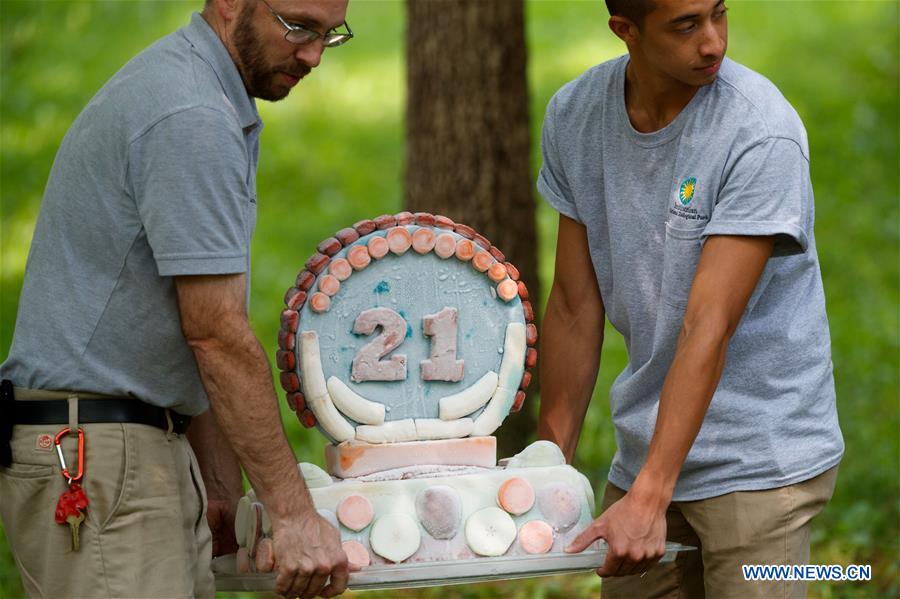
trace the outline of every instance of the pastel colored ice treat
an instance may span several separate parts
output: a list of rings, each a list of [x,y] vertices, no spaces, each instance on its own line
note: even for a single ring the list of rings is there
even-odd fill
[[[505,554],[517,536],[517,531],[515,523],[508,513],[495,507],[488,507],[473,513],[466,521],[465,531],[467,542],[474,552],[483,556],[499,556]]]
[[[534,505],[535,497],[534,490],[528,481],[520,477],[512,477],[504,482],[501,486],[498,493],[498,504],[505,510],[511,514],[516,515],[521,515],[528,511]]]
[[[256,553],[255,560],[256,572],[273,572],[275,565],[275,558],[273,542],[271,538],[264,538],[259,541]]]
[[[534,312],[518,270],[495,245],[472,228],[442,215],[405,212],[362,220],[321,241],[286,293],[276,360],[290,407],[305,427],[315,427],[326,437],[325,468],[305,463],[298,465],[319,515],[336,528],[352,570],[407,564],[563,553],[563,549],[592,521],[594,495],[588,480],[565,462],[559,447],[541,440],[498,466],[494,433],[510,413],[521,409],[537,358]],[[241,571],[269,572],[274,566],[270,519],[252,490],[238,503],[235,527]]]
[[[513,467],[416,464],[375,471],[364,475],[333,480],[323,485],[316,466],[304,465],[300,468],[320,482],[309,489],[318,511],[339,530],[342,543],[359,543],[366,551],[371,565],[381,565],[542,554],[564,554],[563,550],[592,520],[593,494],[585,477],[569,465],[562,464]],[[240,543],[255,539],[258,525],[254,518],[243,517],[251,531],[235,530]],[[534,456],[546,451],[540,444],[521,453]],[[394,445],[421,448],[437,442],[400,443]],[[347,545],[360,559],[364,562],[361,547]],[[241,499],[239,507],[249,502],[253,511],[258,504],[248,498]],[[256,556],[267,536],[256,539]]]
[[[566,483],[552,483],[543,487],[538,494],[538,507],[547,520],[556,530],[564,532],[572,528],[578,521],[582,512],[582,503],[575,488],[571,485]]]
[[[397,563],[402,562],[414,554],[420,548],[421,536],[418,524],[412,517],[404,513],[397,512],[384,515],[377,520],[373,526],[370,535],[370,543],[373,551],[387,560]]]
[[[525,552],[531,554],[541,554],[549,552],[552,547],[554,539],[554,532],[552,527],[544,521],[538,520],[533,520],[524,524],[519,530],[518,536],[520,545]]]
[[[342,542],[342,548],[347,556],[350,569],[353,571],[359,570],[367,566],[371,563],[369,553],[365,546],[358,542],[350,540]]]
[[[451,539],[457,534],[461,521],[462,507],[459,495],[453,488],[445,485],[435,485],[420,492],[416,498],[416,513],[423,527],[433,538],[444,540]]]
[[[248,549],[245,547],[240,547],[236,553],[236,569],[238,573],[246,574],[251,572],[251,563]]]
[[[357,494],[346,497],[337,507],[337,518],[340,523],[352,531],[359,531],[363,529],[371,523],[374,515],[374,511],[371,503],[366,497]]]

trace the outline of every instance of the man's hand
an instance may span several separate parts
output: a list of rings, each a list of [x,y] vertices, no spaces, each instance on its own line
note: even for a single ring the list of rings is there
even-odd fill
[[[566,552],[581,552],[598,539],[605,539],[608,545],[608,551],[604,565],[596,571],[599,576],[623,576],[643,573],[655,564],[665,553],[666,519],[666,506],[652,501],[646,501],[630,492],[620,500],[613,504],[584,531],[566,548]]]
[[[239,464],[231,446],[221,433],[212,414],[208,411],[194,417],[187,435],[196,456],[208,497],[207,512],[207,523],[212,534],[213,550],[213,557],[234,553],[238,550],[234,529],[236,506],[243,493],[243,486]]]
[[[298,596],[302,599],[310,599],[317,596],[332,597],[343,593],[346,588],[349,574],[347,557],[341,547],[339,532],[313,510],[313,508],[282,521],[274,528],[273,537],[277,574],[275,592],[290,597]]]
[[[212,536],[212,557],[236,553],[238,549],[234,528],[237,499],[215,499],[210,497],[207,506],[207,520]]]

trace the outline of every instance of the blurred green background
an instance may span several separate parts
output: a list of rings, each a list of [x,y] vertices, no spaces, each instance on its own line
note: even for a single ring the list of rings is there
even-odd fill
[[[813,525],[812,564],[872,564],[872,583],[812,583],[809,594],[819,597],[900,597],[900,401],[898,335],[900,268],[898,137],[900,133],[900,5],[895,1],[730,1],[730,56],[770,78],[798,110],[808,129],[817,206],[817,235],[829,311],[840,417],[847,447],[834,499]],[[395,0],[352,0],[347,17],[358,37],[344,47],[327,51],[321,67],[280,104],[260,103],[265,125],[258,181],[259,221],[253,247],[252,321],[264,346],[274,354],[283,294],[318,241],[355,220],[401,209],[404,156],[405,47],[405,4]],[[152,41],[185,24],[201,1],[67,1],[1,0],[0,5],[0,357],[5,358],[11,340],[26,257],[46,178],[60,139],[83,106],[120,66]],[[606,11],[602,1],[530,0],[526,3],[534,174],[540,166],[538,139],[544,108],[554,91],[589,67],[625,51],[606,28]],[[623,342],[614,331],[608,331],[600,377],[578,450],[577,467],[590,477],[600,498],[614,444],[606,393],[626,359]],[[585,597],[599,593],[598,578],[580,575],[396,593],[370,593],[369,597]],[[557,215],[539,199],[537,210],[542,289],[550,290]],[[324,438],[301,427],[282,401],[287,433],[300,460],[322,464]],[[4,536],[0,534],[0,598],[24,595]]]

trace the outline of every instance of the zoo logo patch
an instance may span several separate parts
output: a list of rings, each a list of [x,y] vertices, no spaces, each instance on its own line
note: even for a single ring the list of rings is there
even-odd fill
[[[697,181],[695,177],[689,177],[681,183],[678,196],[682,205],[686,206],[690,204],[694,197],[696,185]]]

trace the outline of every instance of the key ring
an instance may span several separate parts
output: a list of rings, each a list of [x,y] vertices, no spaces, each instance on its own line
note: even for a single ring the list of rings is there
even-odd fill
[[[78,470],[76,475],[72,476],[67,466],[61,447],[61,439],[71,432],[69,427],[63,429],[56,434],[54,442],[59,458],[63,477],[67,479],[70,485],[74,482],[79,480],[83,477],[84,469],[84,440],[85,436],[83,428],[78,427]]]

